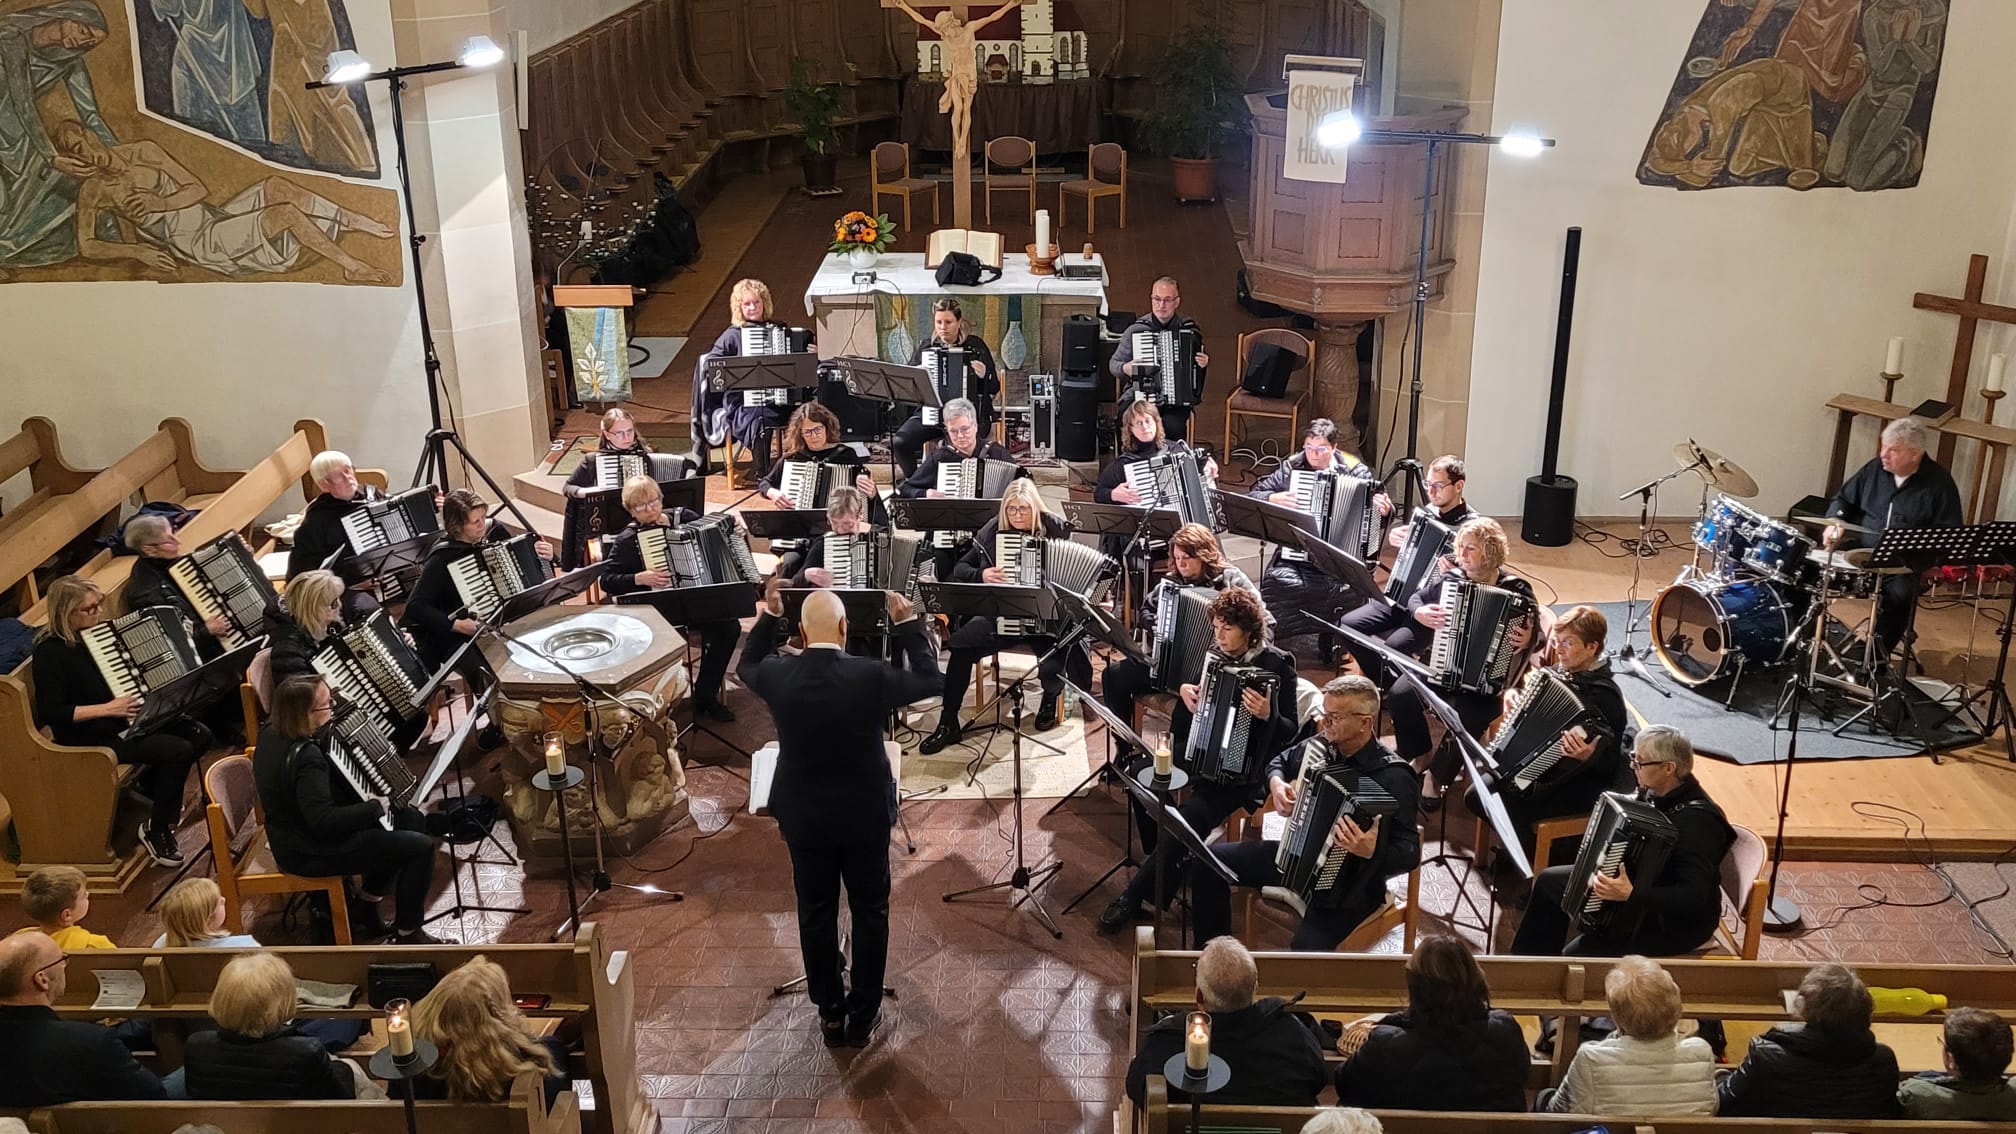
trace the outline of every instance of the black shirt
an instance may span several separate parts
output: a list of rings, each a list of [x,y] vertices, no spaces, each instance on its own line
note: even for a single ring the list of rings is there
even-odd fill
[[[340,500],[324,492],[309,503],[293,536],[286,577],[290,579],[306,571],[320,568],[332,555],[349,549],[348,535],[342,524],[344,517],[380,495],[374,487],[360,485],[357,495],[349,500]]]
[[[1839,547],[1874,546],[1878,534],[1891,529],[1959,526],[1964,522],[1960,494],[1950,473],[1928,455],[1922,458],[1919,469],[1898,486],[1895,476],[1882,467],[1880,458],[1870,460],[1841,486],[1830,503],[1827,515],[1871,529],[1875,534],[1867,535],[1844,530]]]
[[[1166,440],[1162,442],[1134,442],[1103,469],[1094,489],[1094,501],[1103,504],[1114,504],[1113,491],[1125,482],[1126,467],[1167,451],[1188,453],[1196,459],[1201,472],[1207,455],[1178,440]]]
[[[123,719],[114,717],[75,720],[76,709],[107,703],[115,698],[84,643],[66,641],[50,633],[37,640],[31,656],[37,721],[49,729],[56,743],[69,746],[91,747],[116,745],[126,725]]]
[[[979,418],[978,425],[985,430],[993,419],[993,400],[1000,390],[996,361],[986,343],[977,335],[969,335],[955,348],[968,352],[971,360],[982,362],[983,373],[977,377],[972,375],[969,367],[966,380],[975,394],[968,399],[974,402]],[[908,361],[910,366],[923,366],[923,351],[933,345],[944,346],[935,337],[917,345]]]
[[[1345,760],[1348,767],[1373,780],[1399,803],[1398,811],[1381,822],[1377,846],[1370,860],[1347,855],[1343,873],[1347,880],[1317,897],[1317,904],[1336,906],[1377,891],[1391,878],[1412,871],[1419,863],[1421,849],[1418,827],[1419,782],[1411,766],[1374,737]],[[1267,769],[1267,783],[1277,776],[1293,785],[1306,758],[1336,759],[1336,748],[1319,737],[1288,746],[1275,755]]]
[[[1677,838],[1663,869],[1651,883],[1636,878],[1629,904],[1647,913],[1646,927],[1640,930],[1706,942],[1714,933],[1721,917],[1721,865],[1736,836],[1722,811],[1690,773],[1669,793],[1649,799],[1651,805],[1666,815],[1676,826]]]
[[[996,537],[1000,531],[1000,521],[997,515],[976,533],[968,549],[953,569],[952,582],[980,582],[985,569],[996,565],[994,554]],[[1045,538],[1056,539],[1068,538],[1068,528],[1060,518],[1045,510],[1040,513],[1042,533]]]
[[[938,466],[948,460],[966,459],[969,455],[960,453],[950,443],[939,445],[922,460],[915,472],[898,485],[897,494],[909,498],[921,498],[937,487]],[[973,456],[1000,461],[1013,461],[1012,456],[1005,447],[990,439],[977,447]],[[1018,470],[1018,477],[1027,475],[1026,470]]]
[[[607,566],[600,580],[604,592],[612,597],[649,589],[636,581],[636,576],[645,571],[638,534],[644,525],[633,523],[609,540],[605,562]],[[667,513],[668,522],[649,526],[674,528],[700,518],[688,508],[678,507]]]

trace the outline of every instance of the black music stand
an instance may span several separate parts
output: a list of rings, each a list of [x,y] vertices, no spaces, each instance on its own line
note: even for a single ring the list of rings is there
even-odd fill
[[[1056,604],[1050,588],[998,584],[919,581],[921,605],[928,613],[943,614],[954,620],[970,617],[1031,619],[1047,623],[1056,621]],[[1061,636],[1051,650],[1039,655],[1037,665],[1004,687],[975,713],[970,724],[975,724],[1012,692],[1017,695],[1012,701],[1018,721],[1012,730],[1018,742],[1023,739],[1020,729],[1020,693],[1029,675],[1035,673],[1045,658],[1063,648],[1066,640],[1075,645],[1079,636],[1072,632]],[[1026,737],[1031,743],[1062,756],[1064,749],[1035,737]],[[989,734],[1009,727],[996,711],[993,722],[985,727]],[[985,761],[977,761],[971,778],[976,778]],[[957,715],[958,705],[943,707]]]
[[[1346,551],[1305,530],[1295,529],[1293,534],[1309,558],[1309,562],[1323,573],[1345,584],[1362,595],[1367,601],[1390,604],[1366,564]]]
[[[858,398],[882,403],[888,412],[902,405],[943,407],[938,392],[926,368],[888,362],[856,355],[844,355],[830,361],[849,393]],[[889,454],[892,485],[902,483],[893,446]]]
[[[602,577],[609,567],[608,561],[601,561],[559,575],[517,593],[502,604],[494,620],[498,625],[507,625],[546,606],[560,604],[583,594]]]
[[[1153,557],[1148,551],[1155,542],[1166,544],[1183,522],[1175,508],[1151,509],[1144,506],[1076,501],[1065,501],[1064,516],[1075,534],[1128,537],[1127,549],[1123,549],[1122,565],[1124,573],[1126,550],[1140,547],[1143,559],[1140,596],[1129,596],[1126,601],[1130,608],[1137,606],[1152,586]]]
[[[685,508],[700,516],[705,514],[705,478],[697,475],[657,481],[664,509],[668,516],[676,514],[678,508]],[[623,531],[633,520],[621,501],[622,485],[607,488],[591,487],[583,491],[582,498],[594,504],[602,515],[601,531],[608,536]]]
[[[886,636],[891,628],[888,622],[887,591],[874,588],[784,588],[779,592],[784,608],[784,622],[794,627],[801,618],[803,606],[810,596],[820,593],[830,593],[841,599],[847,622],[849,637],[869,637]]]
[[[777,509],[751,508],[740,513],[739,517],[750,535],[770,540],[808,540],[824,534],[831,529],[825,509]]]
[[[975,532],[998,517],[1000,506],[1000,499],[939,497],[909,498],[899,496],[888,502],[894,526],[906,530]]]
[[[738,621],[754,612],[756,601],[756,587],[746,580],[719,584],[671,587],[628,593],[617,598],[617,605],[642,605],[652,607],[672,626],[690,630],[696,625],[709,622]],[[747,760],[752,754],[704,724],[696,697],[693,701],[693,720],[676,735],[681,740],[690,732],[698,730]],[[695,649],[689,632],[686,661],[689,691],[694,684],[699,651]]]
[[[1882,531],[1865,566],[1872,570],[1906,569],[1915,581],[1903,637],[1897,645],[1908,650],[1915,626],[1918,599],[1915,582],[1925,571],[1942,566],[1972,566],[1978,562],[1974,548],[1980,537],[1979,527],[1945,527],[1937,528],[1899,528]],[[1866,715],[1872,733],[1881,728],[1897,737],[1908,721],[1913,738],[1928,750],[1932,750],[1928,731],[1907,694],[1908,665],[1892,666],[1890,655],[1873,656],[1876,648],[1875,613],[1881,610],[1883,600],[1880,593],[1872,616],[1867,648],[1872,656],[1869,677],[1875,692],[1868,704],[1833,729],[1836,737]],[[1886,702],[1893,702],[1897,710],[1894,727],[1884,729],[1881,711]],[[1941,762],[1938,753],[1933,750],[1934,763]]]
[[[1138,800],[1161,832],[1155,854],[1157,871],[1154,887],[1157,900],[1154,932],[1158,940],[1166,905],[1161,899],[1166,859],[1172,844],[1180,843],[1194,861],[1203,863],[1230,886],[1241,885],[1237,874],[1211,851],[1203,835],[1196,831],[1170,800],[1174,792],[1187,783],[1187,773],[1172,766],[1172,774],[1166,781],[1154,775],[1152,765],[1142,769],[1138,777],[1123,777],[1121,782],[1128,793]],[[1187,918],[1184,936],[1188,937]]]
[[[1126,627],[1101,607],[1064,588],[1057,588],[1054,596],[1066,620],[1083,629],[1087,637],[1117,650],[1124,657],[1145,665],[1149,664],[1149,658],[1138,649]],[[1109,729],[1107,737],[1107,759],[1043,813],[1047,818],[1096,780],[1125,775],[1125,769],[1114,761],[1113,731]],[[1093,697],[1067,680],[1067,684],[1078,691],[1082,700],[1089,706],[1096,705],[1097,714],[1104,720],[1112,719],[1102,704],[1096,704]],[[1129,833],[1131,839],[1131,808],[1129,814]]]
[[[428,553],[440,537],[439,532],[425,534],[360,553],[339,549],[325,565],[351,588],[389,576],[394,578],[402,593],[410,593],[412,583],[422,568]]]
[[[1997,731],[2002,733],[2007,758],[2016,763],[2016,726],[2011,723],[2016,711],[2005,684],[2005,676],[2010,650],[2012,629],[2016,629],[2016,588],[2012,588],[2004,616],[1997,626],[1996,634],[2000,641],[1994,673],[1981,688],[1964,699],[1955,714],[1967,711],[1985,739]],[[1980,537],[1975,549],[1975,566],[2016,565],[2016,522],[1997,521],[1979,525]],[[1987,701],[1984,711],[1975,711],[1975,702],[1985,697]]]
[[[1126,744],[1136,745],[1140,751],[1148,751],[1146,743],[1132,728],[1088,692],[1067,679],[1067,687],[1076,691],[1081,702],[1106,725],[1109,735],[1109,752],[1112,747],[1111,737],[1117,735]],[[1123,807],[1125,822],[1121,857],[1059,912],[1067,914],[1088,896],[1121,869],[1129,867],[1139,868],[1141,864],[1131,855],[1134,836],[1133,809],[1132,805]],[[1129,779],[1125,769],[1114,765],[1110,755],[1104,768],[1116,768],[1119,780]],[[1063,798],[1068,799],[1091,782],[1100,772],[1095,772]],[[1157,878],[1157,895],[1162,892]],[[1045,815],[1057,810],[1055,804]]]
[[[475,893],[475,901],[467,901],[461,880],[463,865],[520,865],[518,860],[497,839],[492,830],[485,830],[465,861],[456,857],[456,842],[452,837],[445,840],[451,861],[451,884],[454,900],[452,905],[423,919],[423,926],[450,916],[460,921],[470,912],[523,915],[531,913],[528,908],[492,906],[482,902],[480,891]],[[498,687],[493,680],[479,692],[473,690],[469,709],[436,753],[428,774],[416,790],[415,807],[450,763],[454,768],[455,799],[453,807],[467,813],[467,778],[463,763],[463,754],[475,730],[475,722],[496,694]],[[489,841],[506,859],[502,864],[480,859],[480,843]],[[472,888],[481,875],[472,871]]]
[[[218,656],[178,676],[159,688],[148,692],[134,721],[124,734],[129,740],[143,737],[176,720],[193,717],[204,707],[221,697],[238,689],[251,662],[267,640],[261,637]]]
[[[757,355],[713,356],[707,360],[705,381],[713,392],[772,389],[815,390],[819,381],[819,359],[810,352]]]
[[[1290,551],[1299,547],[1296,531],[1316,534],[1314,517],[1307,513],[1275,504],[1261,498],[1220,490],[1217,494],[1219,507],[1228,531],[1258,539],[1263,545],[1272,543]]]

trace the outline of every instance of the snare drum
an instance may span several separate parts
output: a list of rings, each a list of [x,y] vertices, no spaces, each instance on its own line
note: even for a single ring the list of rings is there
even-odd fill
[[[1814,542],[1794,526],[1765,519],[1753,534],[1750,545],[1741,558],[1746,565],[1774,581],[1790,586],[1807,586],[1811,579],[1807,557],[1814,549]]]
[[[1768,522],[1764,517],[1732,497],[1719,494],[1709,505],[1706,512],[1692,529],[1694,544],[1713,555],[1718,568],[1733,567],[1742,561],[1752,542],[1756,530]]]
[[[1807,560],[1816,591],[1824,584],[1830,598],[1844,598],[1865,599],[1873,595],[1878,587],[1879,575],[1865,567],[1869,554],[1866,548],[1844,551],[1815,550],[1808,553]]]
[[[1793,605],[1780,584],[1763,580],[1730,580],[1697,579],[1671,585],[1657,595],[1650,610],[1654,646],[1665,667],[1684,685],[1698,686],[1734,670],[1739,654],[1752,666],[1766,666],[1781,661],[1790,640],[1794,621]]]

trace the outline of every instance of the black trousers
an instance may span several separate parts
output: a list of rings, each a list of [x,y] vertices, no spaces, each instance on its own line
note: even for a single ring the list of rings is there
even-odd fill
[[[693,696],[698,703],[711,703],[719,701],[721,688],[741,634],[740,621],[730,619],[697,624],[689,628],[701,636],[702,654],[696,675]]]
[[[1290,948],[1295,951],[1330,952],[1384,903],[1383,891],[1349,899],[1337,906],[1310,906],[1290,941]],[[1231,888],[1217,873],[1198,863],[1191,866],[1191,901],[1195,940],[1200,944],[1231,932]],[[1240,885],[1259,888],[1280,883],[1281,875],[1275,861],[1280,843],[1271,840],[1259,842],[1246,841],[1213,849],[1219,859],[1237,875]]]
[[[1105,667],[1101,677],[1101,700],[1117,717],[1131,725],[1136,701],[1141,696],[1155,691],[1150,675],[1150,667],[1131,658],[1123,658]],[[1179,700],[1177,708],[1182,708]]]
[[[1920,587],[1920,580],[1916,574],[1901,574],[1883,577],[1874,616],[1874,631],[1877,649],[1885,658],[1894,650],[1911,623]]]
[[[1148,857],[1124,889],[1122,897],[1137,905],[1154,892],[1157,870],[1155,859],[1159,849],[1164,858],[1160,866],[1161,885],[1154,901],[1165,908],[1191,866],[1190,857],[1185,848],[1175,843],[1161,849],[1160,829],[1155,819],[1147,815],[1131,792],[1128,801],[1135,809],[1144,851]],[[1178,812],[1195,832],[1206,837],[1232,814],[1258,804],[1264,795],[1256,785],[1224,785],[1193,780],[1188,796],[1176,807]],[[1149,765],[1150,760],[1144,758],[1128,769],[1130,776]]]
[[[1428,722],[1428,711],[1414,676],[1406,675],[1396,681],[1385,703],[1392,722],[1398,755],[1411,762],[1427,754],[1433,748]],[[1480,693],[1448,692],[1439,694],[1458,715],[1472,736],[1478,736],[1501,714],[1503,707],[1499,697]],[[1439,784],[1447,786],[1460,766],[1452,753],[1431,766]]]
[[[120,763],[134,765],[142,769],[136,778],[138,789],[152,800],[151,825],[153,829],[172,837],[181,817],[187,781],[192,770],[198,765],[201,755],[211,747],[214,735],[202,723],[185,718],[172,721],[156,731],[134,739],[123,739],[112,745]]]
[[[792,863],[800,944],[808,994],[824,1019],[833,1020],[844,1016],[865,1023],[879,1012],[887,960],[891,879],[888,857],[888,829],[884,827],[879,838],[839,837],[786,840]],[[852,922],[852,990],[845,988],[838,914],[844,884]]]
[[[424,816],[414,807],[401,807],[393,813],[394,830],[373,829],[348,835],[327,852],[298,857],[291,855],[278,864],[287,872],[312,876],[359,875],[366,892],[383,895],[389,888],[395,897],[395,928],[403,932],[420,929],[435,868],[435,840],[425,833]]]
[[[1560,905],[1574,868],[1570,865],[1548,867],[1537,875],[1527,910],[1508,951],[1516,955],[1559,955],[1613,957],[1635,954],[1655,957],[1679,955],[1701,947],[1714,933],[1712,925],[1704,932],[1676,932],[1648,919],[1632,935],[1621,937],[1578,931]]]
[[[1414,620],[1405,606],[1377,601],[1367,601],[1344,615],[1339,625],[1382,641],[1404,655],[1417,656],[1431,643],[1433,632]],[[1360,672],[1384,688],[1391,682],[1383,658],[1370,648],[1347,638],[1341,644],[1358,665]]]
[[[1053,653],[1055,639],[1048,636],[1017,638],[998,635],[993,618],[971,618],[955,631],[948,642],[941,721],[956,720],[975,667],[985,657],[1017,644],[1026,644],[1043,658],[1039,670],[1039,682],[1045,697],[1061,693],[1067,676],[1083,690],[1091,684],[1091,659],[1082,641],[1060,655]]]

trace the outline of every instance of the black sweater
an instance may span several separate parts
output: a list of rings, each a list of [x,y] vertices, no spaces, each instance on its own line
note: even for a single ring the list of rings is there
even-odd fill
[[[983,430],[989,427],[993,419],[993,400],[1000,390],[996,361],[986,343],[977,335],[968,335],[958,346],[982,364],[984,373],[976,378],[972,376],[969,367],[966,379],[976,394],[968,400],[974,401],[979,417],[976,425]],[[935,337],[919,344],[913,351],[909,361],[910,366],[923,366],[923,351],[933,345],[944,346]]]
[[[821,450],[798,449],[788,454],[772,468],[760,483],[760,487],[766,495],[780,490],[783,476],[783,462],[807,462],[850,466],[855,471],[845,481],[850,487],[863,466],[862,457],[850,444],[837,443]]]
[[[636,576],[646,571],[639,542],[640,524],[634,523],[613,537],[608,544],[605,573],[601,576],[601,585],[605,593],[611,596],[618,596],[649,589],[636,581]],[[668,523],[652,526],[663,527],[676,527],[700,518],[688,508],[678,507],[667,513]]]
[[[349,547],[348,537],[342,525],[343,518],[366,502],[380,495],[375,488],[360,485],[359,494],[346,502],[323,493],[309,503],[294,534],[288,560],[287,575],[290,579],[306,571],[320,568],[334,554]]]
[[[358,833],[380,828],[384,810],[377,801],[361,799],[314,738],[299,740],[286,739],[271,723],[261,730],[254,754],[255,782],[264,811],[268,840],[277,864],[284,870],[292,870],[288,863],[342,852],[342,843]]]
[[[981,582],[984,569],[996,565],[994,556],[995,538],[1001,529],[998,515],[977,532],[967,550],[953,568],[952,582]],[[1059,539],[1068,537],[1069,531],[1064,522],[1047,510],[1041,513],[1041,524],[1045,538]]]
[[[152,606],[167,606],[177,610],[190,625],[198,646],[204,657],[211,657],[218,646],[196,609],[183,594],[168,572],[171,565],[179,560],[156,558],[143,555],[136,558],[122,593],[122,600],[126,611],[131,612]]]
[[[444,536],[431,550],[409,597],[401,624],[411,633],[420,657],[430,668],[442,665],[467,638],[454,630],[453,625],[464,606],[448,569],[451,564],[473,553],[477,545]],[[485,538],[494,541],[510,538],[510,531],[493,520]]]
[[[1211,1013],[1211,1052],[1227,1061],[1232,1081],[1209,1102],[1227,1105],[1312,1107],[1327,1081],[1324,1053],[1313,1021],[1301,1013],[1289,1010],[1285,1000],[1270,997],[1238,1010]],[[1148,1029],[1127,1072],[1126,1089],[1137,1106],[1144,1104],[1147,1078],[1160,1075],[1170,1057],[1184,1050],[1185,1012],[1160,1019]],[[1187,1101],[1188,1095],[1171,1087],[1170,1098]]]
[[[963,459],[968,455],[959,453],[950,443],[938,445],[920,463],[916,471],[898,486],[897,495],[910,498],[921,498],[937,487],[938,466],[946,460]],[[1012,456],[1006,448],[990,439],[981,444],[973,455],[993,460],[1012,461]],[[1019,470],[1018,476],[1027,476],[1026,470]]]
[[[1656,879],[1633,879],[1633,892],[1628,904],[1648,914],[1640,934],[1653,933],[1705,942],[1714,934],[1721,916],[1721,864],[1736,836],[1720,809],[1691,774],[1669,793],[1648,801],[1675,825],[1678,838]],[[1888,1090],[1895,1095],[1894,1073]]]
[[[296,619],[286,612],[276,612],[267,617],[266,628],[270,650],[269,663],[270,682],[275,689],[290,676],[315,674],[313,658],[319,646]]]
[[[1963,523],[1962,504],[1958,488],[1949,472],[1927,455],[1916,472],[1899,487],[1894,476],[1882,467],[1880,459],[1872,459],[1842,484],[1830,504],[1828,515],[1868,528],[1877,534],[1893,528],[1950,527]],[[1840,547],[1874,546],[1878,536],[1844,531]]]
[[[126,725],[122,718],[106,717],[77,721],[74,714],[78,708],[107,703],[115,698],[84,644],[68,642],[49,633],[36,642],[31,657],[37,721],[50,730],[57,744],[75,746],[115,746]]]
[[[1094,502],[1102,504],[1114,504],[1113,491],[1125,481],[1126,467],[1156,455],[1166,450],[1188,452],[1195,456],[1201,469],[1205,458],[1204,453],[1191,449],[1183,441],[1165,441],[1163,442],[1134,442],[1102,470],[1094,489]]]
[[[200,1032],[188,1039],[184,1064],[190,1099],[243,1100],[353,1099],[355,1088],[352,1068],[331,1058],[318,1040],[295,1031],[290,1024],[271,1035],[256,1037],[224,1029]]]
[[[1336,1085],[1339,1105],[1384,1109],[1515,1112],[1525,1110],[1525,1086],[1530,1061],[1522,1031],[1513,1016],[1494,1008],[1483,1018],[1432,1027],[1415,1020],[1410,1010],[1390,1015],[1379,1021],[1355,1055],[1337,1070]]]
[[[1584,761],[1561,760],[1563,767],[1525,793],[1533,808],[1550,815],[1586,813],[1602,792],[1624,789],[1626,764],[1622,756],[1628,721],[1624,700],[1607,657],[1589,669],[1561,674],[1596,718],[1581,723],[1596,750]]]
[[[1344,882],[1318,896],[1316,905],[1341,906],[1353,898],[1372,896],[1384,888],[1387,880],[1412,870],[1419,864],[1421,850],[1418,823],[1419,782],[1412,768],[1374,737],[1347,759],[1347,766],[1384,788],[1400,805],[1396,813],[1381,822],[1377,845],[1370,860],[1347,855],[1343,870]],[[1326,760],[1336,760],[1335,748],[1318,737],[1283,748],[1268,765],[1266,783],[1277,777],[1292,785],[1300,773],[1304,759],[1312,754]]]

